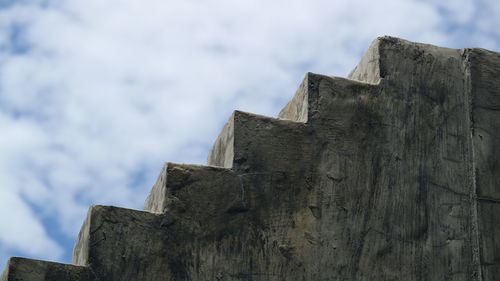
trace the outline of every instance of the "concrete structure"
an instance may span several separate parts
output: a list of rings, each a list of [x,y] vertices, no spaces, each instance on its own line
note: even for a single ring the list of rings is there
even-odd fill
[[[500,53],[479,49],[450,49],[415,43],[384,36],[375,40],[348,79],[308,73],[295,95],[276,118],[235,111],[226,124],[208,156],[208,166],[166,163],[146,202],[144,212],[108,206],[91,206],[75,246],[72,265],[67,265],[12,257],[0,281],[63,281],[77,280],[144,281],[191,280],[195,281],[324,280],[487,281],[499,280],[500,270]]]

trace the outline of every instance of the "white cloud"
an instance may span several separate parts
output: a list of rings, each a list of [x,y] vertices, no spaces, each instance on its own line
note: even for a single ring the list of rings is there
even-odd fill
[[[233,109],[240,109],[273,116],[292,94],[306,71],[344,76],[355,64],[363,51],[376,36],[388,34],[412,40],[457,47],[487,42],[490,48],[499,47],[498,20],[474,17],[478,7],[465,11],[459,8],[471,4],[462,0],[460,5],[446,5],[429,1],[325,1],[249,1],[216,0],[212,1],[145,1],[55,0],[17,2],[0,10],[0,130],[0,191],[10,204],[1,206],[0,255],[10,253],[5,247],[31,255],[53,258],[60,257],[59,247],[43,227],[41,217],[53,219],[59,227],[56,232],[71,237],[76,235],[88,205],[95,202],[139,208],[163,161],[175,161],[203,163],[209,146]],[[447,34],[447,24],[462,24],[471,22],[478,26],[478,33],[468,42],[459,37],[461,30]],[[15,221],[4,219],[5,214],[14,209],[19,210]],[[43,213],[35,214],[26,201],[35,206]],[[12,230],[28,233],[14,237]],[[490,6],[499,7],[495,2],[483,2]]]
[[[43,258],[53,260],[59,259],[63,253],[63,249],[57,244],[49,238],[43,226],[32,211],[19,197],[14,190],[10,190],[6,188],[0,188],[0,210],[3,214],[0,223],[0,239],[5,249],[15,249],[35,258]]]

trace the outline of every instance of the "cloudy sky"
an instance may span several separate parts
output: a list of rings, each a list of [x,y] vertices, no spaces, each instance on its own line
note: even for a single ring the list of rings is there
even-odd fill
[[[71,248],[90,204],[110,204],[132,208],[140,208],[163,163],[169,161],[203,164],[209,148],[225,121],[234,109],[274,116],[292,95],[306,71],[344,77],[355,65],[371,41],[378,36],[391,35],[411,40],[456,48],[476,46],[500,51],[500,0],[467,1],[367,0],[277,0],[273,1],[251,0],[119,0],[0,0],[0,271],[8,256],[23,256],[69,262]]]

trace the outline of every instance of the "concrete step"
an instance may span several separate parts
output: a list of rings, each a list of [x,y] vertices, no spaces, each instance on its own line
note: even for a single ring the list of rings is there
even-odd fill
[[[293,239],[302,241],[295,244],[305,245],[303,232],[290,234],[290,230],[305,222],[318,219],[308,204],[309,188],[303,183],[307,176],[306,171],[295,173],[271,172],[244,173],[220,167],[167,163],[163,169],[145,204],[146,211],[140,211],[108,206],[92,206],[84,223],[73,252],[73,263],[90,269],[102,280],[185,280],[188,276],[194,280],[200,280],[212,274],[219,274],[227,280],[237,280],[241,274],[254,271],[271,276],[278,273],[278,269],[267,262],[270,258],[284,262],[298,262],[298,257],[293,257],[286,246]],[[260,253],[267,258],[255,259],[255,253]]]
[[[293,255],[290,245],[308,245],[307,236],[302,225],[316,221],[320,215],[314,205],[309,199],[310,188],[307,184],[308,171],[292,172],[254,172],[248,173],[226,168],[186,164],[166,163],[145,204],[146,210],[164,215],[171,231],[175,232],[179,242],[175,245],[179,252],[187,253],[182,263],[192,280],[203,280],[214,274],[225,280],[240,280],[241,276],[252,274],[267,276],[285,276],[283,272],[268,261],[273,260],[280,264],[285,262],[290,264],[299,263],[299,257]],[[260,254],[263,258],[254,258]]]
[[[90,209],[80,232],[73,251],[73,264],[87,266],[102,280],[112,281],[125,280],[147,280],[158,281],[170,280],[179,274],[178,262],[179,254],[176,250],[176,237],[168,228],[169,224],[165,216],[148,212],[109,206],[94,205]]]
[[[289,207],[290,199],[297,194],[302,194],[300,202],[306,206],[308,201],[304,194],[308,193],[309,187],[302,183],[308,178],[308,171],[304,170],[299,172],[258,172],[246,173],[225,168],[188,164],[166,163],[156,183],[152,189],[145,204],[145,210],[167,216],[170,223],[180,231],[200,236],[204,236],[210,233],[218,233],[227,227],[227,221],[231,221],[235,216],[252,216],[254,220],[258,216],[263,216],[259,221],[263,224],[270,223],[272,214],[276,212],[281,212]],[[288,213],[293,213],[293,209],[289,209]]]
[[[378,96],[381,88],[376,84],[338,77],[322,75],[309,72],[304,78],[299,88],[293,97],[280,112],[278,118],[299,122],[303,122],[318,127],[318,123],[329,128],[337,125],[341,126],[346,121],[342,121],[351,115],[366,103],[373,102]]]
[[[208,212],[215,207],[209,207],[210,204],[214,204],[221,203],[224,198],[218,198],[225,195],[237,197],[240,192],[240,183],[238,178],[232,170],[220,167],[188,164],[184,164],[168,162],[164,165],[156,182],[152,188],[146,200],[144,210],[156,213],[168,213],[171,215],[185,213],[186,209],[195,204],[181,201],[177,196],[177,192],[182,192],[188,190],[196,190],[191,198],[185,198],[191,202],[197,202],[197,206],[202,206]]]
[[[239,111],[235,111],[225,125],[222,131],[212,147],[208,157],[208,165],[218,166],[228,168],[249,172],[266,171],[291,171],[296,170],[300,167],[299,163],[305,161],[310,149],[310,140],[306,125],[300,122],[296,122],[268,117]]]
[[[389,36],[385,36],[375,39],[367,50],[358,64],[351,72],[347,78],[370,83],[379,84],[389,83],[387,84],[402,86],[415,79],[419,80],[432,79],[436,73],[458,71],[456,76],[449,77],[449,78],[462,80],[462,76],[458,72],[462,72],[464,54],[469,50],[467,49],[453,49],[440,47],[432,45],[413,42],[402,39]]]
[[[308,189],[302,185],[292,186],[290,182],[307,177],[307,171],[294,172],[282,172],[278,171],[245,173],[221,167],[173,163],[169,162],[165,164],[145,203],[145,210],[154,213],[167,215],[172,221],[185,220],[197,220],[199,224],[205,224],[212,220],[235,213],[254,211],[268,204],[272,204],[281,196],[288,196],[288,192],[298,189]],[[206,231],[208,225],[204,225],[199,231]]]
[[[78,266],[66,264],[31,259],[15,257],[10,258],[4,271],[0,277],[0,281],[92,281],[97,279],[89,268],[84,266]]]

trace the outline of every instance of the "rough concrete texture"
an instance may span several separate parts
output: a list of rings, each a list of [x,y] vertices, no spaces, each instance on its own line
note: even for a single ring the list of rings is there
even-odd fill
[[[294,96],[276,118],[235,111],[224,127],[208,156],[208,166],[168,163],[163,168],[145,203],[145,212],[106,206],[92,206],[74,248],[73,265],[68,265],[12,258],[1,280],[102,280],[111,281],[134,280],[272,281],[285,280],[380,280],[431,281],[452,280],[495,281],[500,274],[500,54],[482,49],[450,49],[415,43],[391,37],[383,37],[375,40],[348,79],[308,73]]]
[[[81,266],[70,265],[58,263],[15,257],[9,259],[7,266],[3,273],[0,277],[0,281],[22,281],[26,280],[37,281],[90,281],[96,280],[96,276],[92,272],[90,268]]]

